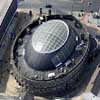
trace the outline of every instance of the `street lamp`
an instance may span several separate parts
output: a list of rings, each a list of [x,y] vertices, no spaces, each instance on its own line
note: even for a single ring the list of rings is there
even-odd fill
[[[73,11],[74,1],[72,1],[72,6],[71,15],[73,15]]]
[[[46,0],[46,4],[45,7],[50,10],[48,10],[48,14],[50,17],[51,13],[52,5],[50,4],[48,4],[48,0]]]

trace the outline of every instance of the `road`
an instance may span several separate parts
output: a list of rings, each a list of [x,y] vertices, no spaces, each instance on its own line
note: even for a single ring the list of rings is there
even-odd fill
[[[82,9],[89,9],[90,11],[93,10],[94,12],[98,12],[100,7],[100,0],[81,0],[82,1],[84,2],[79,2],[80,0],[47,0],[48,2],[47,3],[52,5],[54,10],[56,10],[57,13],[63,13],[63,14],[67,12],[65,11],[72,11],[70,10],[79,11]],[[38,10],[40,7],[44,7],[46,3],[46,0],[24,0],[24,2],[20,2],[19,4],[19,8],[26,8],[30,9],[30,8],[34,9],[38,11]],[[88,6],[88,2],[92,1],[90,2],[92,2],[92,5],[90,6]]]

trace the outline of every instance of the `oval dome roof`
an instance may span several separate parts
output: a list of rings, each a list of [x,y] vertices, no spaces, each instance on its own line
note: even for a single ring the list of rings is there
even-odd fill
[[[41,53],[50,53],[55,51],[61,48],[67,40],[69,35],[69,28],[68,26],[64,21],[60,20],[51,20],[49,21],[48,21],[40,25],[33,34],[32,39],[32,45],[35,51]]]

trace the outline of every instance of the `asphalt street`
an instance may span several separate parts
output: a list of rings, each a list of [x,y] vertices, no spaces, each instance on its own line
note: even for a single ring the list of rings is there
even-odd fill
[[[84,10],[88,10],[96,12],[98,12],[100,7],[100,0],[82,0],[84,2],[80,2],[81,0],[47,0],[47,3],[46,0],[25,0],[19,3],[19,8],[25,8],[39,10],[40,7],[43,7],[44,8],[46,4],[51,4],[52,5],[54,10],[56,10],[57,13],[65,14],[67,11],[71,11],[71,10],[75,11],[79,11],[83,9]],[[92,2],[92,6],[91,4],[89,7],[88,2]]]

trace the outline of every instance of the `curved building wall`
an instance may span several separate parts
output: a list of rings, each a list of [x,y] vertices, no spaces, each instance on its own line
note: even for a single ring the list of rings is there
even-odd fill
[[[66,93],[70,95],[70,90],[71,92],[74,91],[75,88],[79,88],[77,87],[80,86],[81,82],[80,80],[83,73],[82,73],[86,68],[84,66],[85,62],[86,63],[88,55],[89,49],[88,47],[86,54],[85,52],[85,54],[83,58],[78,65],[74,65],[76,66],[74,70],[73,68],[73,71],[67,74],[67,75],[60,78],[54,79],[55,80],[43,81],[37,81],[33,80],[31,81],[27,80],[26,83],[30,88],[30,89],[29,93],[34,94],[38,96],[49,96],[49,94],[52,95],[58,96],[58,97],[67,95],[64,93],[68,92]],[[56,90],[57,92],[54,91]],[[64,91],[62,92],[59,91]],[[41,94],[46,94],[44,95]]]

